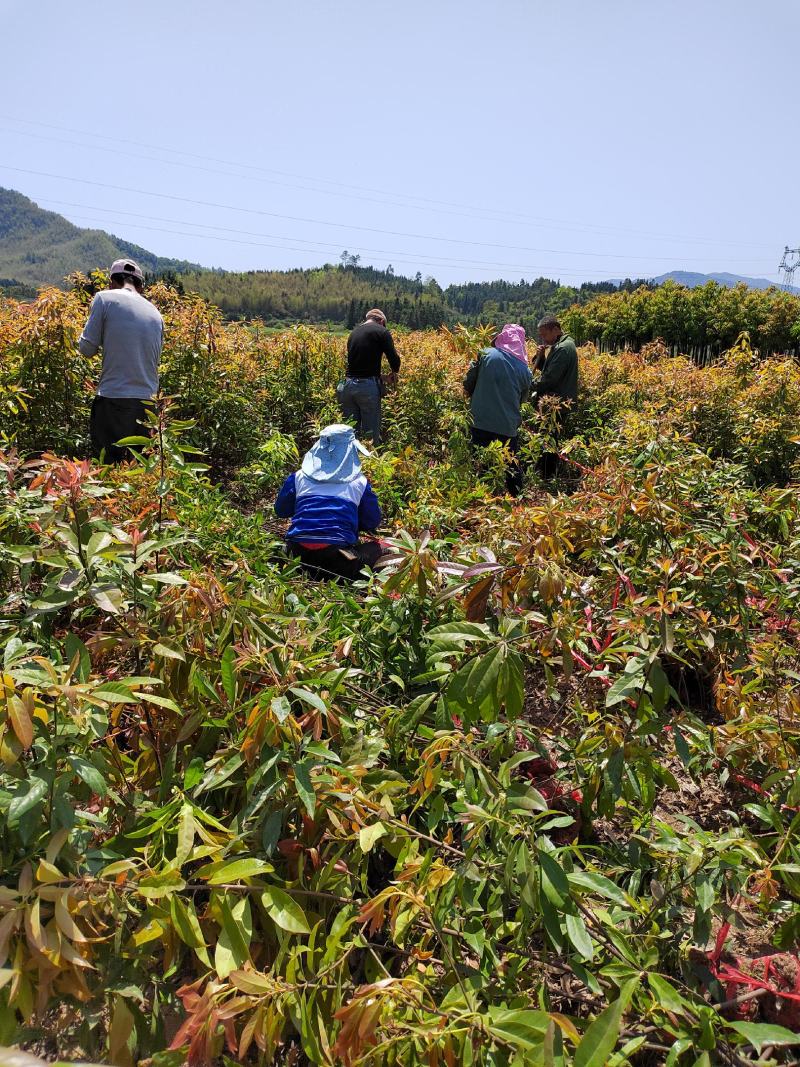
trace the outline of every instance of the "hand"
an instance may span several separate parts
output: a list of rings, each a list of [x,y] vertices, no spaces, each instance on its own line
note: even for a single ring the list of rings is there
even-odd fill
[[[387,375],[387,382],[391,387],[395,387],[397,383],[398,377],[397,372],[393,371]]]

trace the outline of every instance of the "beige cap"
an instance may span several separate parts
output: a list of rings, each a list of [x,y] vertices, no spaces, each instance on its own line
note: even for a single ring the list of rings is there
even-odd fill
[[[133,260],[127,259],[117,259],[112,265],[110,269],[110,275],[112,276],[117,274],[124,275],[134,278],[142,282],[144,281],[142,270]]]

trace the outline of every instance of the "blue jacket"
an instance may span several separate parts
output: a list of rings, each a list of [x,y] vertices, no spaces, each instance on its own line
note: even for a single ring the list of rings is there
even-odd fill
[[[479,359],[471,364],[464,380],[464,388],[471,397],[471,412],[473,425],[478,429],[510,437],[516,437],[521,423],[521,405],[527,396],[532,383],[532,375],[528,368],[520,359],[492,347],[484,350]]]
[[[375,530],[382,522],[382,513],[376,496],[367,479],[363,474],[348,482],[317,482],[299,471],[288,476],[279,493],[274,505],[276,514],[282,518],[293,518],[287,534],[287,540],[332,545],[353,545],[357,543],[359,530]]]

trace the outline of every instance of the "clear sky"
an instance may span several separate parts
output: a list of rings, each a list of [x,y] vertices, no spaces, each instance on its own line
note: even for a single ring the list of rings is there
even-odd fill
[[[107,1],[0,0],[0,181],[83,226],[100,227],[158,253],[231,269],[283,268],[335,262],[344,248],[379,266],[449,281],[551,276],[568,283],[618,276],[649,276],[676,269],[775,277],[783,246],[800,246],[797,60],[800,26],[799,0],[358,0],[145,0]]]

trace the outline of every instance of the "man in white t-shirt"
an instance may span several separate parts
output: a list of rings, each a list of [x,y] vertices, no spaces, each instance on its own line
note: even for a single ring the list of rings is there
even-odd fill
[[[92,405],[90,430],[93,456],[115,463],[126,459],[126,450],[117,446],[119,439],[145,434],[146,404],[159,390],[158,370],[163,342],[163,320],[159,312],[143,295],[144,283],[142,271],[133,260],[121,259],[112,263],[109,289],[95,294],[79,346],[82,355],[92,356],[102,348],[103,362],[97,393]]]

